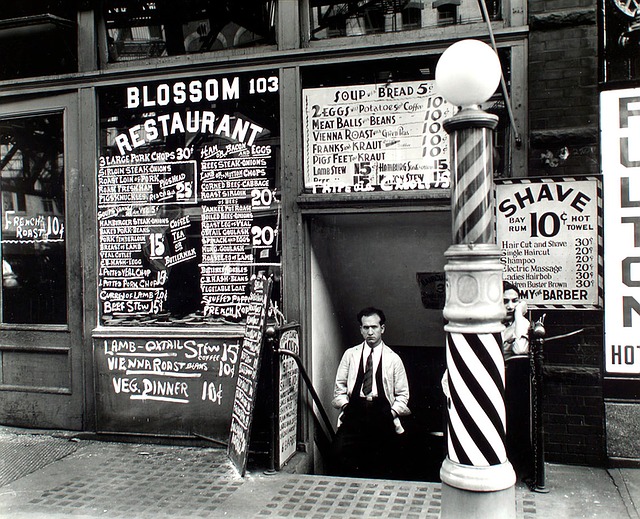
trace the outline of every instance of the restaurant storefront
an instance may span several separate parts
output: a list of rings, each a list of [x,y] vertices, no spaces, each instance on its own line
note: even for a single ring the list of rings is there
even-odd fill
[[[16,426],[81,430],[123,435],[228,440],[251,297],[247,286],[259,272],[271,279],[270,311],[300,325],[300,355],[324,406],[329,409],[336,366],[344,349],[360,340],[354,314],[364,305],[384,307],[388,320],[386,339],[403,357],[411,383],[414,440],[443,432],[441,378],[444,367],[444,252],[451,243],[449,143],[441,122],[454,111],[434,89],[435,66],[441,53],[452,42],[465,37],[487,40],[487,28],[477,3],[416,1],[335,2],[282,0],[247,3],[219,1],[149,2],[114,1],[69,3],[43,0],[6,10],[0,23],[0,51],[13,57],[0,67],[0,145],[3,279],[0,321],[0,423]],[[499,89],[484,109],[501,118],[496,132],[495,176],[506,180],[527,175],[527,49],[526,2],[487,3],[512,109]],[[300,405],[297,448],[314,453],[316,470],[322,470],[321,440],[309,405]]]

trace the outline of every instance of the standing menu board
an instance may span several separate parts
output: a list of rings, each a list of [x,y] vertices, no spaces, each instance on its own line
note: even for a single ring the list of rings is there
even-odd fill
[[[272,280],[261,275],[252,278],[250,297],[250,304],[246,320],[245,330],[240,353],[238,375],[230,427],[228,447],[228,455],[242,476],[245,474],[251,428],[255,403],[255,397],[261,360],[261,355]]]
[[[593,178],[551,178],[496,181],[496,222],[497,242],[503,252],[504,278],[514,283],[521,289],[522,297],[533,308],[585,309],[601,307],[603,302],[602,261],[602,201],[600,180]]]
[[[268,71],[228,76],[181,79],[105,88],[100,91],[101,132],[104,137],[97,168],[97,193],[99,313],[101,325],[194,325],[243,321],[250,304],[247,288],[252,275],[260,271],[275,273],[279,268],[279,188],[276,172],[278,137],[278,76]]]
[[[278,403],[278,434],[277,465],[281,469],[295,453],[297,445],[298,403],[300,374],[296,361],[290,356],[280,354],[279,358]],[[300,355],[300,347],[299,330],[297,324],[290,324],[279,330],[279,350],[289,352],[296,355]]]
[[[303,93],[304,149],[304,170],[305,188],[312,193],[324,193],[442,189],[450,187],[449,150],[449,138],[441,123],[453,114],[453,107],[435,92],[435,81],[415,81],[305,89]]]

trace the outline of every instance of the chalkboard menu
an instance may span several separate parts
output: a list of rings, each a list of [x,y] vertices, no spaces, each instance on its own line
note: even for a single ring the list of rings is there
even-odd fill
[[[255,399],[267,313],[267,307],[271,289],[271,279],[260,275],[252,279],[249,308],[246,320],[245,332],[241,346],[237,381],[228,444],[228,455],[240,473],[244,476],[246,468],[249,442]]]
[[[272,71],[229,76],[193,78],[110,87],[100,90],[101,133],[103,140],[97,168],[98,291],[100,323],[106,326],[190,326],[243,321],[250,305],[248,287],[251,276],[261,270],[279,277],[280,259],[279,228],[280,218],[279,187],[276,172],[279,141],[278,75]]]
[[[213,338],[192,334],[168,333],[114,338],[107,334],[94,334],[94,359],[96,370],[96,413],[98,430],[102,432],[128,432],[176,435],[190,435],[196,432],[225,442],[233,405],[233,398],[240,362],[241,338]]]

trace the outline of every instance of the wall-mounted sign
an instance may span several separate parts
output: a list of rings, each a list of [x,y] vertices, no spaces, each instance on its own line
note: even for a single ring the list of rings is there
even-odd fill
[[[522,296],[532,308],[586,309],[603,307],[602,271],[601,187],[598,178],[556,178],[550,177],[541,179],[504,180],[496,183],[496,223],[497,243],[503,251],[504,278],[516,284],[522,291]]]
[[[640,88],[601,92],[601,135],[602,167],[605,203],[605,249],[606,253],[605,272],[605,362],[606,372],[612,374],[640,374],[640,236]]]
[[[434,81],[416,81],[305,89],[303,93],[304,165],[305,190],[314,193],[324,193],[442,189],[450,187],[449,152],[449,139],[442,122],[453,114],[453,107],[434,91]]]
[[[245,317],[249,304],[247,289],[251,275],[260,271],[268,272],[279,268],[279,197],[276,168],[279,139],[278,76],[273,71],[220,77],[203,77],[111,87],[100,91],[101,129],[104,137],[97,172],[97,196],[99,305],[101,325],[196,325],[217,322],[239,322]]]

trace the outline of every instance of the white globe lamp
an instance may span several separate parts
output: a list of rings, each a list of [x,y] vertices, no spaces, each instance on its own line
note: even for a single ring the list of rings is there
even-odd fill
[[[478,40],[466,39],[457,42],[447,48],[438,61],[435,74],[436,90],[448,101],[456,106],[464,108],[479,105],[489,99],[495,92],[499,84],[501,76],[501,68],[499,59],[495,51],[488,45]]]

